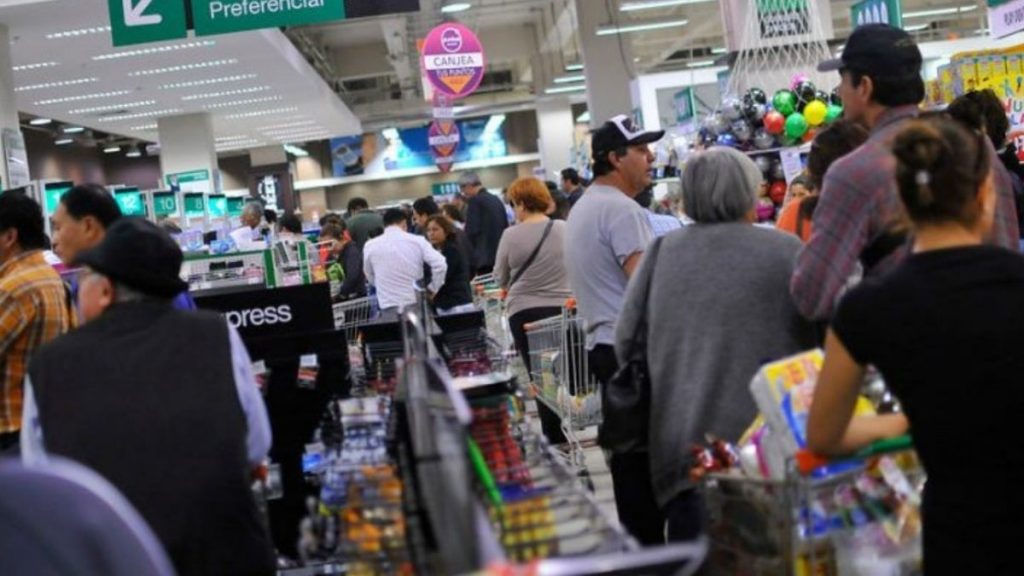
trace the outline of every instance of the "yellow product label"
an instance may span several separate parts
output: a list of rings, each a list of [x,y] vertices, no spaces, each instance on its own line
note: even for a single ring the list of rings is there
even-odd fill
[[[958,94],[963,94],[977,89],[979,82],[977,61],[974,59],[969,59],[960,64],[957,69],[958,73]]]
[[[764,366],[761,371],[768,382],[777,384],[776,390],[777,396],[776,400],[781,400],[781,394],[799,385],[815,380],[823,364],[823,352],[819,349],[811,351],[787,358]]]
[[[1013,76],[1024,73],[1024,69],[1022,69],[1022,60],[1024,60],[1024,55],[1018,53],[1016,54],[1011,54],[1007,56],[1005,61],[1006,75]]]
[[[991,75],[994,77],[1002,76],[1007,74],[1007,57],[1004,55],[994,55],[989,58],[991,69]]]

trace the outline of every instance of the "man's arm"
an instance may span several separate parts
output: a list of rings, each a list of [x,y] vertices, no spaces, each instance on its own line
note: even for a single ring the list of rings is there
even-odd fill
[[[832,170],[826,177],[818,206],[814,213],[811,239],[799,253],[790,286],[790,290],[794,303],[801,314],[811,320],[825,320],[832,316],[836,300],[855,269],[862,251],[867,244],[869,219],[873,208],[873,201],[865,205],[867,195],[863,189],[853,185]]]
[[[361,286],[366,280],[363,274],[363,259],[358,247],[353,244],[346,250],[344,258],[346,276],[340,288],[340,293],[344,296],[357,293],[364,292],[365,286]]]
[[[366,277],[367,282],[373,284],[375,281],[374,272],[371,259],[372,250],[370,243],[367,243],[363,249],[363,271]]]
[[[436,294],[444,285],[448,268],[447,263],[443,255],[432,247],[425,239],[417,236],[417,244],[420,248],[424,260],[428,266],[431,272],[431,277],[428,289],[432,294]]]
[[[39,418],[38,409],[34,396],[34,392],[30,378],[26,375],[24,382],[22,426],[20,434],[20,446],[22,462],[28,466],[33,466],[46,464],[48,458],[44,445],[41,426]]]
[[[249,464],[255,468],[265,460],[271,445],[272,439],[268,415],[253,372],[251,359],[238,333],[233,326],[228,326],[233,374],[240,403],[246,418],[247,428],[247,455]]]
[[[0,293],[0,357],[5,356],[14,342],[22,333],[28,325],[30,320],[24,312],[23,307],[13,298],[7,293]]]
[[[642,260],[643,252],[636,252],[628,257],[623,264],[623,269],[628,278],[632,278],[635,272]]]
[[[631,211],[614,220],[610,226],[611,247],[616,257],[628,278],[632,276],[639,264],[644,252],[654,239],[653,233],[645,211],[638,206],[635,211]]]

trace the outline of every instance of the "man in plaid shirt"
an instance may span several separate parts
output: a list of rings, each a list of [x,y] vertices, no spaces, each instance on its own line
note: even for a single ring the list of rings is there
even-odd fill
[[[922,56],[912,37],[903,30],[880,24],[859,26],[849,38],[841,58],[821,63],[819,72],[839,70],[841,77],[839,91],[844,107],[844,117],[871,129],[871,137],[862,147],[834,163],[826,174],[818,206],[814,215],[812,236],[800,254],[790,287],[796,306],[804,316],[814,320],[825,320],[831,317],[839,298],[860,264],[865,276],[877,276],[894,268],[909,253],[904,220],[895,180],[895,160],[889,148],[891,141],[908,120],[916,116],[925,93],[921,74]],[[1012,189],[1004,179],[996,177],[996,187],[999,194],[991,243],[1018,250],[1018,231]]]
[[[72,324],[71,308],[64,285],[56,271],[45,261],[42,250],[45,240],[42,211],[36,202],[21,192],[8,192],[0,195],[0,453],[16,453],[23,409],[23,383],[29,358],[37,348],[70,329]]]

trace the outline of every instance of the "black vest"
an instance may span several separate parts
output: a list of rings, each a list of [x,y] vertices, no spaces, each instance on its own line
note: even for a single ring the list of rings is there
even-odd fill
[[[273,574],[275,564],[271,545],[251,492],[246,449],[247,427],[234,380],[226,321],[213,313],[176,311],[163,303],[116,304],[96,320],[40,349],[28,368],[38,406],[46,452],[76,460],[103,475],[125,495],[154,530],[181,575]]]

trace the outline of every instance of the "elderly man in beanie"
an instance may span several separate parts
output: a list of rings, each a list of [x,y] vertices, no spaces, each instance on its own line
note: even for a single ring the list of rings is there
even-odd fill
[[[86,325],[42,347],[32,360],[26,380],[22,456],[27,463],[42,463],[49,453],[75,460],[97,471],[120,490],[153,528],[180,574],[274,574],[274,553],[250,488],[250,472],[262,461],[271,443],[267,414],[258,392],[247,353],[237,333],[219,315],[175,310],[170,300],[187,286],[178,278],[183,254],[171,238],[154,224],[135,218],[116,221],[99,245],[78,255],[75,264],[83,267],[80,280],[80,309]]]

